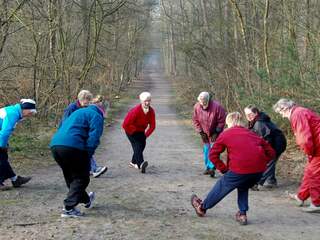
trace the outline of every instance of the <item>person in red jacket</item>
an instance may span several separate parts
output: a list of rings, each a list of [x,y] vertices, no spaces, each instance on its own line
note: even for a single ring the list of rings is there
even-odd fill
[[[212,208],[226,196],[236,188],[238,192],[238,204],[239,210],[236,214],[236,220],[242,225],[247,225],[247,218],[246,213],[249,209],[248,202],[248,197],[249,189],[260,180],[268,162],[275,157],[275,152],[271,146],[262,138],[245,127],[241,120],[241,114],[238,112],[234,112],[227,115],[226,122],[228,129],[224,130],[219,136],[210,151],[209,157],[219,171],[224,174],[216,183],[208,195],[203,201],[194,194],[191,197],[191,203],[194,208],[198,216],[203,217],[208,209]],[[225,151],[226,149],[228,154],[226,164],[220,160],[220,154]]]
[[[146,144],[146,139],[152,134],[155,129],[156,124],[155,117],[155,113],[154,109],[150,106],[151,102],[151,94],[148,92],[142,92],[139,96],[141,103],[137,105],[128,112],[123,122],[122,126],[132,146],[133,150],[133,154],[132,159],[128,166],[130,166],[141,170],[142,173],[145,173],[148,163],[147,161],[144,161],[143,152],[145,148]]]
[[[211,100],[208,92],[201,92],[197,98],[198,102],[194,106],[193,114],[192,118],[194,129],[195,127],[196,132],[200,134],[203,144],[203,157],[205,165],[205,169],[204,174],[213,177],[215,176],[215,167],[209,159],[209,152],[215,141],[224,128],[225,123],[226,113],[225,109],[222,107],[218,101]]]
[[[289,120],[296,139],[296,143],[307,156],[308,157],[308,161],[305,167],[302,181],[296,194],[288,194],[292,199],[296,200],[299,206],[303,206],[305,201],[310,197],[311,199],[311,203],[309,207],[303,208],[303,211],[308,212],[320,212],[320,116],[309,109],[297,105],[294,101],[286,99],[280,99],[273,107],[274,111],[282,115],[282,117],[290,119]]]

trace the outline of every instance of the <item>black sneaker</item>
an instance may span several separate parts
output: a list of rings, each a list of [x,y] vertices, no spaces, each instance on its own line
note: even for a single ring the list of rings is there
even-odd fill
[[[208,173],[210,176],[210,177],[214,178],[215,176],[215,170],[214,169],[210,169],[209,168]]]
[[[256,184],[252,186],[251,189],[253,191],[259,191],[260,189],[259,190],[259,186],[260,185]]]
[[[146,171],[147,165],[148,167],[148,163],[149,162],[145,161],[141,164],[140,169],[141,167],[141,173],[145,173]]]
[[[0,191],[5,191],[10,189],[10,187],[5,185],[2,183],[0,183]]]
[[[17,177],[16,181],[12,181],[13,188],[14,187],[16,188],[19,187],[24,184],[28,183],[31,179],[31,177],[25,177],[17,176]]]

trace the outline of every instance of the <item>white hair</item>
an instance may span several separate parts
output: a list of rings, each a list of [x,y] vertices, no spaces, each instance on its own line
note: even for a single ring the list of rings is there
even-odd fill
[[[90,91],[86,90],[81,90],[78,95],[78,100],[81,101],[86,100],[91,101],[93,97],[92,93]]]
[[[281,111],[290,109],[296,105],[297,104],[293,101],[288,99],[283,98],[281,99],[277,102],[277,103],[273,105],[273,110],[277,113],[279,113]]]
[[[229,113],[226,117],[226,123],[229,129],[230,128],[234,126],[244,126],[244,125],[242,121],[242,115],[238,112],[233,112]]]
[[[139,95],[139,99],[142,101],[146,101],[145,100],[151,99],[151,94],[148,92],[143,92]]]
[[[205,99],[205,100],[209,101],[210,96],[208,92],[201,92],[198,97],[197,100],[200,101],[201,99]]]

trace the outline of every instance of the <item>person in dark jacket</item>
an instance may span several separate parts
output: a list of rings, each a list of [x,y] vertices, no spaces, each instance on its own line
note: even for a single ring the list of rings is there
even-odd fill
[[[275,152],[270,144],[256,134],[244,127],[244,125],[241,120],[241,114],[237,112],[227,114],[226,122],[228,129],[224,130],[219,136],[210,151],[209,157],[216,167],[223,175],[216,183],[205,199],[203,201],[194,194],[191,197],[191,205],[195,208],[196,214],[200,217],[204,216],[207,210],[213,207],[218,203],[226,196],[236,188],[238,191],[238,204],[239,210],[236,214],[236,220],[242,225],[246,225],[247,223],[248,200],[249,189],[260,179],[262,174],[265,170],[268,162],[275,157]],[[220,159],[220,155],[223,151],[227,150],[227,163],[222,162]]]
[[[59,128],[62,124],[72,113],[81,108],[87,107],[90,103],[92,100],[92,103],[96,103],[99,108],[100,103],[99,102],[100,100],[103,101],[102,96],[99,95],[100,99],[96,97],[93,100],[93,96],[91,92],[87,90],[82,90],[78,93],[78,97],[77,101],[70,103],[66,109],[65,108],[64,113],[61,121],[59,126]],[[90,161],[91,165],[90,169],[91,168],[90,172],[94,178],[98,178],[99,177],[107,171],[107,166],[98,166],[98,165],[93,155]],[[105,111],[105,110],[106,109],[102,110]]]
[[[8,160],[8,143],[9,139],[15,128],[16,124],[24,118],[33,116],[36,112],[36,104],[34,100],[30,99],[21,99],[19,103],[2,108],[0,108],[0,191],[10,189],[10,187],[5,185],[4,182],[6,179],[10,179],[12,183],[13,187],[19,187],[24,184],[25,184],[31,180],[31,177],[27,177],[17,176],[13,170]]]
[[[248,105],[244,110],[246,117],[248,121],[248,128],[262,137],[272,146],[276,153],[276,157],[268,163],[267,170],[263,174],[258,184],[253,187],[252,190],[257,190],[262,189],[262,186],[269,188],[275,187],[277,186],[276,171],[276,164],[281,154],[285,151],[287,144],[286,138],[281,130],[273,123],[268,115],[261,111],[254,105]]]
[[[62,169],[66,184],[69,190],[66,198],[64,201],[64,208],[61,217],[78,217],[83,215],[76,207],[80,203],[85,204],[85,208],[91,208],[95,195],[93,191],[87,194],[86,189],[90,181],[90,160],[94,154],[96,148],[98,147],[103,130],[103,122],[104,124],[103,112],[95,105],[89,105],[88,107],[80,109],[71,114],[62,124],[52,138],[50,145],[53,156],[55,160]]]
[[[130,167],[141,170],[141,173],[145,173],[148,165],[148,161],[144,161],[143,152],[145,148],[146,144],[146,140],[154,131],[156,126],[155,113],[154,109],[150,106],[151,102],[151,94],[148,92],[143,92],[139,95],[140,103],[130,110],[125,117],[122,126],[131,144],[133,150],[133,154],[131,162],[129,164]]]

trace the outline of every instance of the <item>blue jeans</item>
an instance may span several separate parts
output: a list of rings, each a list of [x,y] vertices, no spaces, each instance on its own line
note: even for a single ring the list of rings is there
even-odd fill
[[[92,172],[96,172],[98,166],[97,165],[96,161],[93,156],[92,156],[90,160],[90,171]]]
[[[208,143],[204,143],[203,148],[203,157],[206,169],[208,170],[212,169],[216,169],[215,168],[214,164],[210,161],[209,156],[210,149],[212,148],[213,144]]]
[[[223,175],[216,183],[211,190],[206,198],[203,202],[202,208],[205,210],[209,209],[213,207],[218,203],[227,195],[235,189],[237,188],[238,192],[238,206],[241,214],[246,214],[249,208],[248,203],[248,193],[250,188],[260,180],[262,173],[246,174],[238,174],[231,172],[233,171],[229,171]]]

